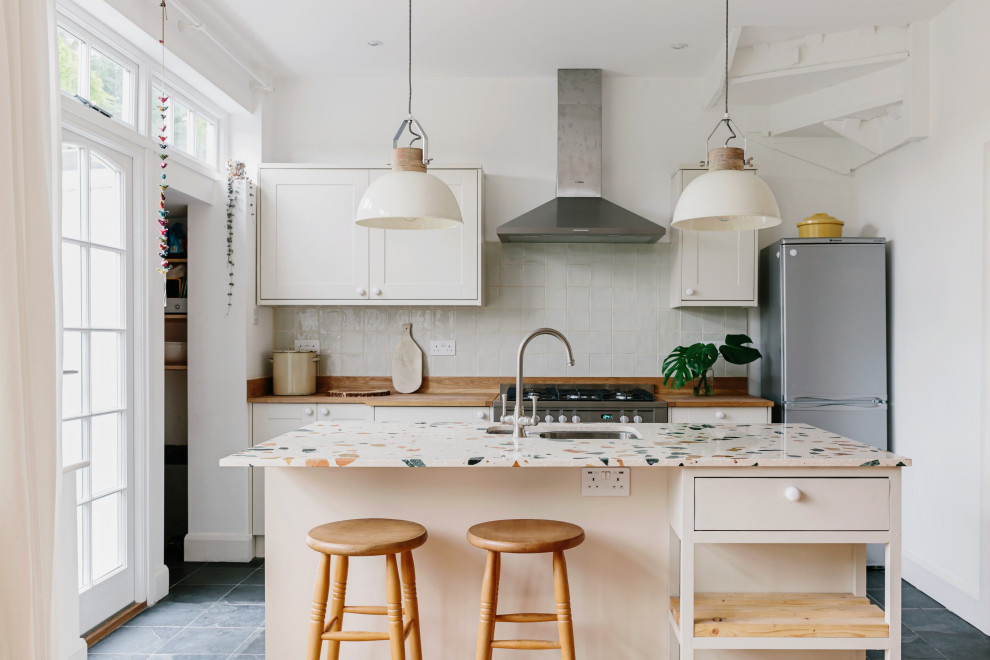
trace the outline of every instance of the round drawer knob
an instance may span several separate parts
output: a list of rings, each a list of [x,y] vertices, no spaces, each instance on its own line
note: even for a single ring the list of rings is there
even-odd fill
[[[718,419],[724,419],[726,416],[724,412],[722,411],[717,411],[714,416]]]
[[[360,297],[364,297],[367,293],[365,289],[363,288],[358,288],[356,291],[356,295]]]
[[[797,488],[793,486],[790,486],[785,489],[784,494],[786,498],[790,501],[795,502],[799,500],[802,495],[801,491]]]
[[[381,289],[376,287],[372,289],[372,293],[376,296],[378,296],[382,295],[382,291]]]
[[[691,288],[689,288],[685,290],[685,295],[688,296],[692,296],[695,294],[695,290]]]
[[[487,419],[486,418],[486,413],[482,411],[479,411],[476,413],[476,417],[481,420]]]
[[[320,415],[325,416],[329,416],[329,412],[330,412],[328,408],[324,408],[320,409]]]
[[[312,408],[305,408],[303,412],[305,416],[309,416],[313,415],[313,411],[314,412]]]

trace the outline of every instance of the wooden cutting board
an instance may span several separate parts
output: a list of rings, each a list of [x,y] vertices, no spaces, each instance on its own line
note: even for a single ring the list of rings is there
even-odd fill
[[[392,361],[392,377],[394,389],[400,393],[413,393],[422,385],[423,352],[411,337],[412,324],[403,324],[403,335],[398,344]]]

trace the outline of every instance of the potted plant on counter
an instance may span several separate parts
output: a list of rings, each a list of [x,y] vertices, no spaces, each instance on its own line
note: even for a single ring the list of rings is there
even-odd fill
[[[726,336],[724,344],[717,347],[712,343],[698,343],[688,346],[677,346],[665,359],[662,366],[664,378],[663,382],[666,387],[669,381],[673,381],[675,389],[680,389],[687,382],[694,381],[694,395],[699,396],[710,396],[714,394],[714,366],[720,354],[729,363],[740,365],[748,364],[762,357],[758,349],[745,345],[753,343],[751,338],[743,334],[731,334]]]

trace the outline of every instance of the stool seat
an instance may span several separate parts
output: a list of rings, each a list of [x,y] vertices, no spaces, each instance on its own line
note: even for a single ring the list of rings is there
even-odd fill
[[[473,526],[468,530],[467,539],[474,546],[491,551],[509,553],[539,553],[563,551],[580,545],[585,537],[582,527],[566,522],[537,519],[511,519],[481,523]]]
[[[426,528],[417,523],[401,520],[373,518],[340,521],[321,525],[310,530],[307,539],[307,545],[314,550],[328,555],[345,556],[369,556],[392,555],[412,550],[424,544],[428,537]]]

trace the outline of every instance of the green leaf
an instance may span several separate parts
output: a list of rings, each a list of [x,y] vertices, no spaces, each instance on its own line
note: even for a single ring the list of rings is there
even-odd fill
[[[729,363],[740,365],[748,364],[762,357],[760,351],[754,347],[744,345],[753,343],[751,338],[744,334],[726,335],[725,343],[718,349],[722,356]]]

